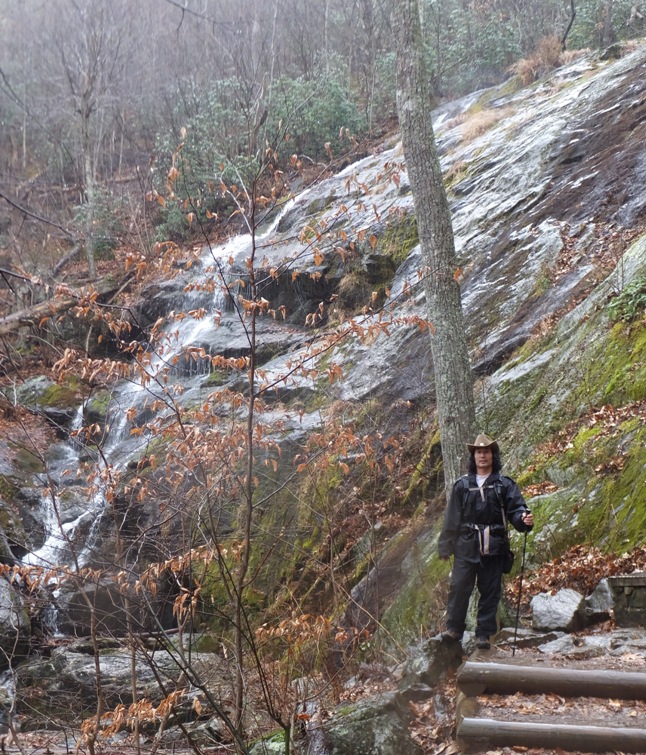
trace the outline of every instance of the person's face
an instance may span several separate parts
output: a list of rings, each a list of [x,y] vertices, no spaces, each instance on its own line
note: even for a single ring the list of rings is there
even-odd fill
[[[492,471],[493,453],[491,448],[477,448],[475,451],[475,463],[478,474],[488,474]]]

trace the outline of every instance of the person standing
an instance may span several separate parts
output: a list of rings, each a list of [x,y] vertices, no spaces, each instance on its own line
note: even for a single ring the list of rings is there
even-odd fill
[[[444,640],[461,641],[466,625],[466,616],[471,595],[476,584],[479,592],[476,631],[476,647],[483,649],[490,648],[490,637],[497,632],[496,616],[502,588],[502,576],[509,547],[507,522],[520,532],[531,531],[534,522],[532,513],[528,508],[516,483],[510,478],[500,474],[501,464],[498,442],[481,433],[472,444],[467,444],[469,452],[469,473],[456,481],[445,513],[443,526],[438,543],[438,556],[445,560],[454,555],[447,609],[447,629],[440,635]]]

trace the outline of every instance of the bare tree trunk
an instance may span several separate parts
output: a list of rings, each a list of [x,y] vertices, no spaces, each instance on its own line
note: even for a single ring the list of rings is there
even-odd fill
[[[571,10],[570,19],[566,30],[561,41],[563,51],[566,49],[566,41],[575,19],[576,15],[575,0],[571,0]]]
[[[613,0],[606,0],[601,4],[600,41],[600,47],[608,47],[614,44],[617,40],[616,33],[613,24]]]
[[[94,248],[94,220],[95,198],[94,175],[89,130],[90,112],[86,111],[84,107],[81,113],[82,145],[82,152],[86,208],[85,226],[86,246],[86,254],[90,279],[96,278],[96,266]]]
[[[393,23],[397,56],[397,104],[407,169],[413,194],[422,254],[427,269],[426,292],[429,315],[434,329],[431,339],[439,424],[447,495],[453,482],[461,473],[466,457],[466,443],[473,434],[475,423],[472,377],[462,311],[460,289],[456,277],[457,266],[450,212],[435,143],[430,111],[430,96],[417,0],[399,0],[393,7]]]

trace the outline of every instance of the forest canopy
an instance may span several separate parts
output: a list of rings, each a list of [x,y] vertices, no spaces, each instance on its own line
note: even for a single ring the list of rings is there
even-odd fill
[[[204,214],[229,210],[210,197],[213,182],[220,180],[225,169],[244,170],[267,148],[275,149],[276,166],[285,171],[295,156],[312,164],[326,164],[393,129],[395,114],[394,52],[389,3],[384,0],[330,0],[216,1],[176,3],[171,0],[83,0],[1,0],[0,95],[3,128],[0,132],[0,245],[6,258],[33,272],[51,269],[64,254],[84,244],[99,259],[124,240],[142,250],[156,239],[182,239],[190,232],[183,203],[190,196]],[[556,64],[564,48],[605,47],[620,39],[643,34],[644,14],[635,0],[426,0],[420,3],[430,88],[436,103],[520,75],[525,83]],[[146,205],[144,199],[162,191],[181,144],[182,180],[175,203]]]

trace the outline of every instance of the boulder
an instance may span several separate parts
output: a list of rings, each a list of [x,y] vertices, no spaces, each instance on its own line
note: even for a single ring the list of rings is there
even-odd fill
[[[402,693],[409,689],[413,690],[419,690],[419,684],[429,689],[436,685],[449,669],[456,669],[462,661],[462,648],[459,642],[443,642],[440,638],[434,637],[408,649],[410,655],[402,670],[402,677],[399,688]]]
[[[496,636],[495,641],[497,645],[502,645],[506,644],[513,645],[518,648],[527,648],[538,647],[552,641],[556,640],[562,635],[558,632],[540,632],[524,627],[519,627],[516,629],[512,627],[504,627]]]
[[[617,575],[609,578],[608,582],[614,598],[614,614],[617,625],[623,627],[638,627],[646,625],[646,572],[635,572],[627,575]]]
[[[585,598],[585,612],[587,617],[588,623],[593,623],[599,621],[604,621],[611,617],[614,607],[614,594],[607,579],[603,579],[589,596]]]
[[[286,750],[285,743],[284,734],[282,731],[270,737],[262,739],[252,745],[249,751],[251,755],[284,755]]]
[[[410,736],[407,725],[410,719],[410,712],[407,704],[398,693],[389,692],[372,697],[366,698],[352,704],[337,708],[331,720],[323,725],[330,755],[403,755],[422,755],[423,751]]]
[[[537,595],[531,600],[532,620],[532,625],[534,629],[546,631],[560,630],[570,632],[581,628],[585,624],[584,615],[585,600],[583,595],[572,589],[564,589],[553,595],[544,592]]]
[[[95,583],[88,582],[78,585],[68,583],[62,587],[58,598],[59,610],[59,631],[72,636],[89,636],[91,632],[92,612],[94,612],[96,621],[96,630],[99,636],[126,636],[129,628],[136,633],[154,631],[158,629],[160,623],[165,629],[175,625],[172,613],[173,598],[163,584],[159,584],[159,591],[154,595],[141,591],[137,593],[128,589],[128,595],[112,580],[104,578]]]
[[[69,721],[94,712],[97,702],[97,680],[95,659],[91,643],[84,642],[54,649],[50,658],[33,658],[16,669],[16,701],[17,711],[26,717],[22,725],[34,729],[41,727],[56,717]],[[128,706],[132,701],[132,653],[124,648],[104,647],[100,651],[101,687],[106,706],[110,709],[121,703]],[[137,652],[135,663],[139,699],[146,698],[157,706],[165,695],[159,685],[159,677],[163,678],[167,691],[173,689],[175,682],[180,676],[180,671],[169,652],[157,650],[146,657]]]

